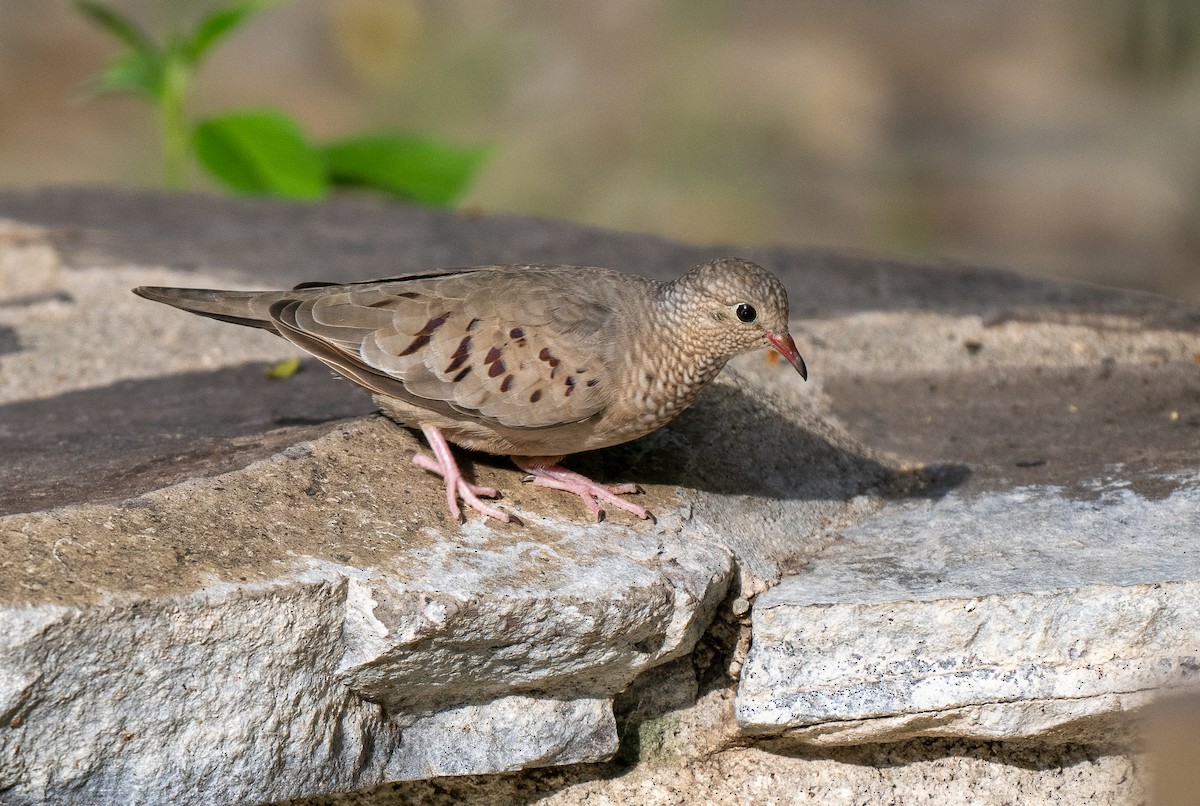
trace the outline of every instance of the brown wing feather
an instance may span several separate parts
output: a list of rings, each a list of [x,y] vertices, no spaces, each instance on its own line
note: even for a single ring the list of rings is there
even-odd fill
[[[296,325],[295,311],[301,303],[296,300],[284,300],[277,301],[271,308],[271,315],[279,334],[326,364],[348,379],[376,394],[405,401],[452,416],[455,410],[437,402],[424,401],[409,393],[401,382],[364,364],[353,354],[346,351],[334,343],[305,332]]]
[[[620,316],[613,308],[580,293],[578,277],[570,272],[524,268],[518,271],[477,271],[355,285],[305,289],[294,297],[281,299],[270,310],[281,334],[366,388],[440,413],[484,420],[515,428],[543,428],[584,420],[605,408],[615,392],[612,372],[606,364],[607,346],[619,341]]]

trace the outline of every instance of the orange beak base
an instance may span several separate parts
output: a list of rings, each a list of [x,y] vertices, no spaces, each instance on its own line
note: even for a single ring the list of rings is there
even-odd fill
[[[777,351],[794,367],[804,380],[807,380],[807,370],[804,360],[800,355],[791,334],[769,334],[765,337]]]

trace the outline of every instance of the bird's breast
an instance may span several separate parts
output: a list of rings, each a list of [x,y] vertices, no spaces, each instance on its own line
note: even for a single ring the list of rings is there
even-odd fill
[[[710,357],[700,359],[655,361],[648,359],[640,362],[641,368],[628,387],[628,399],[622,402],[630,421],[641,434],[648,433],[668,423],[693,403],[700,392],[723,368],[724,362]]]

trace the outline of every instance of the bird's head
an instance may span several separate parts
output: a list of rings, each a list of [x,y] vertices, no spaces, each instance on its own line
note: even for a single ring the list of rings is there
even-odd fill
[[[807,369],[788,330],[788,302],[786,290],[778,278],[755,263],[738,258],[723,258],[698,266],[668,286],[667,304],[672,308],[670,314],[678,325],[702,339],[708,351],[724,360],[757,348],[770,347],[779,352],[807,380]]]

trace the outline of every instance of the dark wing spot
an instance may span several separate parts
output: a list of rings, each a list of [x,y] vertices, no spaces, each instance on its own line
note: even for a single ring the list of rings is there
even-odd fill
[[[587,369],[586,367],[584,368],[579,368],[576,370],[576,374],[582,374],[586,373]]]
[[[575,386],[575,380],[573,376],[568,376],[565,380],[566,386]]]
[[[502,354],[501,350],[496,347],[492,347],[487,354],[484,360],[484,363],[491,364],[499,360]]]
[[[496,377],[504,373],[506,369],[504,362],[498,359],[493,363],[491,365],[488,372],[489,377]]]
[[[646,373],[644,377],[647,383],[653,383],[655,379],[654,373]]]
[[[453,354],[451,363],[446,367],[445,372],[448,373],[453,372],[463,365],[468,358],[469,350],[472,337],[469,335],[463,338]]]
[[[552,379],[556,376],[557,368],[561,362],[558,358],[554,357],[548,348],[543,348],[539,353],[539,359],[548,363],[551,369],[550,378]]]
[[[470,322],[467,327],[468,332],[473,330],[478,324],[481,321],[480,318],[473,318]]]
[[[515,339],[522,339],[525,335],[523,329],[518,327],[510,330],[510,338]]]
[[[421,330],[415,335],[420,336],[430,336],[447,321],[450,316],[450,312],[446,312],[436,317],[431,318]]]
[[[599,379],[594,378],[587,381],[586,386],[590,388],[595,386],[599,383]]]
[[[564,397],[569,397],[573,392],[576,386],[572,385],[567,385],[566,390]]]
[[[506,375],[500,387],[500,392],[507,392],[510,388],[514,379],[514,375],[508,374],[510,375]]]
[[[403,352],[398,353],[399,357],[410,355],[426,346],[431,340],[429,335],[418,335]]]
[[[541,390],[535,390],[530,397],[530,402],[536,403],[541,399],[542,395]]]
[[[472,370],[472,366],[467,366],[458,373],[452,380],[457,383],[464,379]]]

